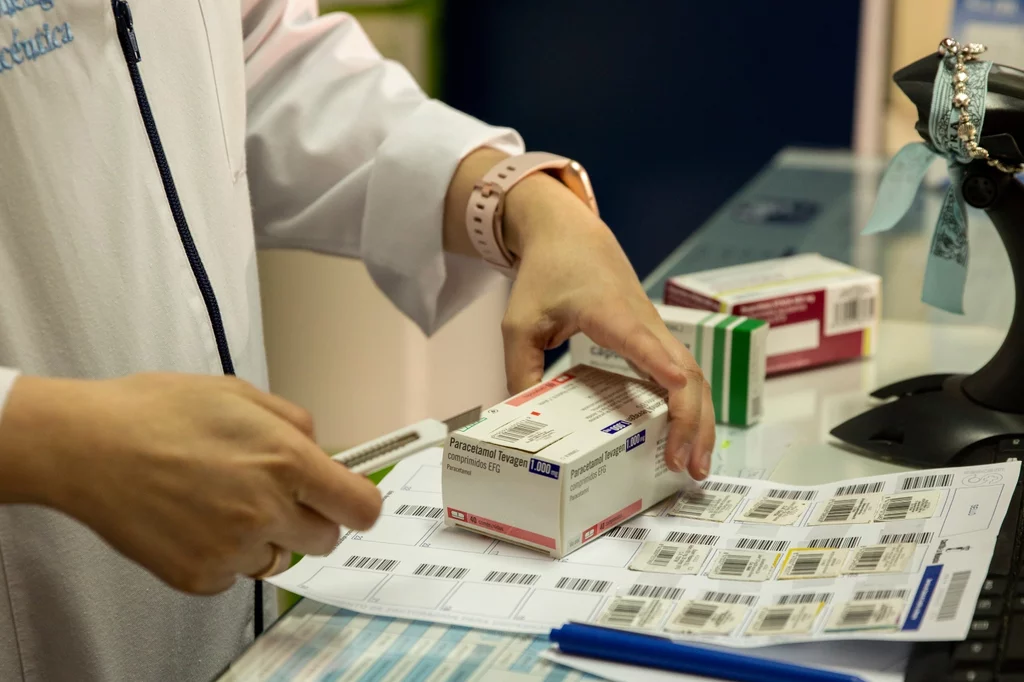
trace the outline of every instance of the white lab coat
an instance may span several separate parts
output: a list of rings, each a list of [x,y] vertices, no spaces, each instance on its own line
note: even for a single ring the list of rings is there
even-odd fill
[[[485,144],[515,153],[523,148],[516,132],[485,125],[424,96],[406,71],[380,57],[352,17],[338,14],[317,18],[316,0],[131,0],[141,61],[138,66],[192,237],[216,295],[237,375],[267,388],[255,252],[256,245],[303,248],[362,259],[381,290],[428,333],[442,324],[496,276],[478,262],[442,253],[441,221],[446,187],[461,157]],[[145,370],[221,373],[211,321],[182,245],[132,85],[109,0],[0,0],[0,408],[17,372],[70,377],[113,377]],[[205,681],[222,669],[252,636],[252,584],[246,580],[214,599],[175,592],[107,547],[93,532],[54,511],[30,507],[0,506],[0,681]]]

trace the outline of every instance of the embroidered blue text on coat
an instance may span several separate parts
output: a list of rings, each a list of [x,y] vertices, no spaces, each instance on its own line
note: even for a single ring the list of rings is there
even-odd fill
[[[25,31],[24,28],[11,28],[9,39],[0,37],[0,75],[13,70],[27,62],[31,62],[73,41],[74,37],[69,22],[53,23],[45,22],[35,28],[34,32]],[[0,0],[0,17],[11,16],[28,9],[37,7],[45,13],[53,9],[55,0]]]

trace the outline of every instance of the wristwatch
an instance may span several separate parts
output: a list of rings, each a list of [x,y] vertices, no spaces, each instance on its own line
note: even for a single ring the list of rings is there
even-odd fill
[[[597,215],[598,210],[593,190],[587,173],[579,163],[564,157],[544,152],[528,152],[502,161],[492,168],[475,186],[467,206],[466,217],[467,230],[471,241],[483,260],[506,274],[513,274],[517,265],[517,259],[506,247],[503,235],[503,220],[505,199],[508,192],[522,179],[536,172],[546,172],[560,181],[583,201]]]

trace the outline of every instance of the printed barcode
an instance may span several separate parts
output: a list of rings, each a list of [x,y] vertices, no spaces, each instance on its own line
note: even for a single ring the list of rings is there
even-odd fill
[[[899,599],[907,599],[909,592],[903,589],[888,589],[884,590],[858,591],[854,594],[854,599],[856,601]]]
[[[828,603],[832,600],[833,595],[830,593],[803,593],[801,594],[790,594],[782,595],[777,599],[777,604],[781,606],[788,605]]]
[[[751,555],[739,555],[726,553],[719,566],[718,571],[721,575],[740,577],[744,574],[750,563],[753,558]]]
[[[751,538],[740,538],[734,542],[735,549],[743,549],[778,552],[785,551],[789,546],[789,542],[784,540],[777,541]]]
[[[758,519],[763,520],[776,511],[784,504],[783,500],[764,499],[757,502],[745,515],[748,518]]]
[[[771,632],[783,630],[787,625],[790,619],[795,611],[796,607],[792,606],[786,607],[771,607],[764,609],[762,619],[757,630]]]
[[[701,483],[701,488],[706,491],[716,492],[733,493],[744,495],[749,494],[750,487],[746,485],[729,483],[720,481],[705,481]]]
[[[618,598],[611,603],[606,613],[606,622],[610,625],[628,626],[632,625],[640,614],[646,604],[645,600],[637,599]]]
[[[715,545],[720,539],[718,535],[708,534],[689,533],[678,531],[670,531],[666,538],[666,542],[673,542],[711,546]]]
[[[683,589],[676,587],[657,586],[640,584],[635,584],[630,587],[628,591],[628,596],[637,597],[644,597],[656,599],[678,600],[683,595]]]
[[[712,604],[690,603],[675,618],[676,623],[696,628],[704,628],[710,619],[714,616],[718,609],[716,605]]]
[[[617,538],[633,540],[644,540],[650,535],[650,529],[646,528],[625,526],[619,526],[606,533],[604,537]]]
[[[414,575],[458,580],[462,578],[468,573],[468,569],[458,567],[428,564],[420,564],[414,572]]]
[[[843,500],[834,500],[823,517],[823,521],[828,522],[840,522],[849,520],[856,508],[859,499],[845,499]]]
[[[653,556],[649,560],[650,565],[666,568],[676,552],[676,547],[669,545],[658,545]]]
[[[752,420],[755,420],[761,416],[762,412],[762,396],[758,395],[753,397],[751,401],[751,416]]]
[[[710,591],[704,593],[702,601],[707,601],[728,604],[741,604],[749,606],[757,602],[759,595],[749,594],[741,594],[718,592]]]
[[[854,484],[838,487],[834,496],[859,495],[882,492],[885,486],[884,480],[872,483]]]
[[[839,626],[844,627],[860,627],[867,626],[873,621],[877,605],[871,604],[848,604],[840,615]]]
[[[603,593],[610,587],[611,583],[605,580],[601,580],[578,578],[562,577],[557,582],[555,586],[556,589],[585,592]]]
[[[542,577],[538,574],[534,574],[516,573],[500,571],[490,571],[484,579],[484,582],[524,585],[533,585]]]
[[[875,314],[875,297],[866,297],[837,302],[833,307],[833,322],[837,325],[842,325],[867,321],[873,319]]]
[[[517,442],[534,434],[547,426],[546,424],[526,418],[520,421],[512,426],[502,430],[493,435],[493,438],[513,443]]]
[[[438,507],[419,505],[413,505],[403,504],[396,509],[395,514],[398,515],[421,517],[436,519],[441,517],[443,513],[443,509]]]
[[[901,484],[901,490],[903,491],[941,487],[948,487],[952,485],[953,479],[953,474],[932,474],[928,475],[915,476],[904,479]]]
[[[882,513],[882,520],[885,521],[905,519],[910,511],[913,495],[907,495],[905,496],[893,497],[887,498],[885,506]]]
[[[812,539],[807,542],[807,547],[814,549],[849,549],[858,546],[861,542],[861,537],[835,537],[831,538],[818,538]]]
[[[803,552],[796,555],[788,570],[788,575],[795,576],[813,576],[819,568],[825,556],[824,552],[811,553],[809,552]]]
[[[809,501],[814,499],[816,495],[816,491],[812,490],[795,490],[773,489],[768,491],[766,496],[770,498],[803,501]]]
[[[970,571],[961,571],[953,574],[949,587],[942,601],[937,620],[944,621],[954,620],[957,616],[958,610],[963,597],[971,575]]]
[[[877,569],[885,552],[885,547],[867,547],[862,549],[856,557],[852,570],[857,571],[873,571]]]
[[[393,570],[399,563],[397,560],[352,555],[344,562],[343,567],[389,572]]]
[[[688,496],[681,499],[682,504],[679,507],[673,514],[684,517],[700,518],[707,510],[715,499],[715,495],[705,494],[699,497],[692,497]]]
[[[879,540],[879,544],[901,544],[905,543],[926,544],[930,544],[933,539],[933,532],[922,532],[920,533],[890,534],[883,534]]]

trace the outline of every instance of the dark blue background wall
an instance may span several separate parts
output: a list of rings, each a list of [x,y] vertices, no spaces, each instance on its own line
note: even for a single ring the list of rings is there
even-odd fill
[[[443,99],[489,122],[517,127],[531,148],[559,152],[579,159],[592,175],[604,219],[611,225],[641,277],[647,274],[781,148],[791,144],[833,147],[850,146],[860,2],[853,0],[752,0],[698,2],[694,0],[521,0],[498,2],[448,0],[444,14]]]

